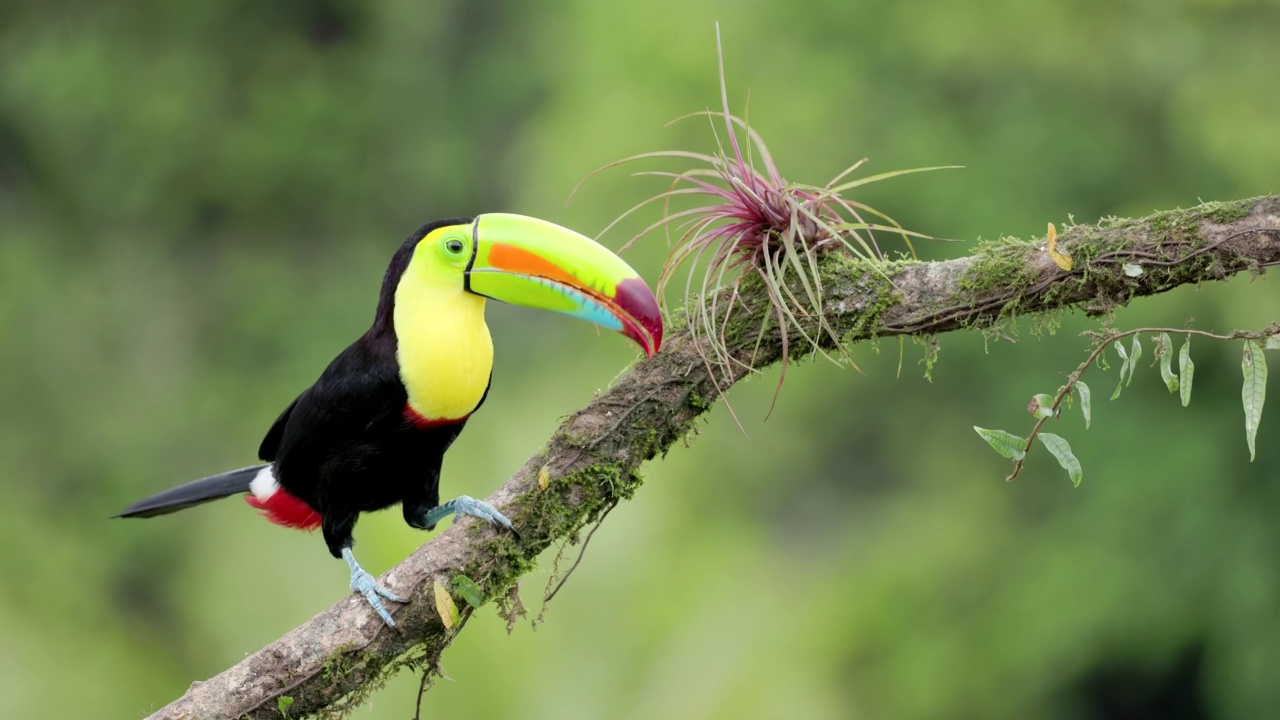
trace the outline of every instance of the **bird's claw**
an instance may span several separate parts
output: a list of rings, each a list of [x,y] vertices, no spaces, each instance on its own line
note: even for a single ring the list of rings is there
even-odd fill
[[[407,602],[407,599],[393,593],[378,583],[374,577],[366,571],[361,569],[351,575],[350,589],[361,594],[387,625],[394,628],[396,624],[383,603],[382,598],[399,603]]]
[[[396,624],[383,603],[382,598],[399,603],[405,603],[409,600],[401,597],[384,588],[370,573],[360,568],[349,547],[342,550],[342,556],[351,569],[350,588],[353,592],[359,592],[389,627],[395,628]]]
[[[493,506],[483,501],[477,500],[469,496],[463,495],[451,501],[455,515],[467,515],[481,519],[492,525],[503,527],[514,532],[514,528],[510,520]]]

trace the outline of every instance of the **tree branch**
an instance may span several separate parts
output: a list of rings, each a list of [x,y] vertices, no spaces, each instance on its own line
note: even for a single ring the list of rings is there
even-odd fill
[[[486,600],[501,600],[553,541],[576,541],[579,531],[640,486],[639,465],[681,440],[721,391],[747,373],[746,364],[761,368],[782,358],[782,339],[761,288],[743,282],[740,305],[725,339],[741,364],[713,374],[687,331],[676,322],[660,355],[637,364],[591,404],[569,417],[540,452],[488,499],[511,517],[522,535],[519,541],[469,520],[455,523],[382,577],[388,588],[413,600],[392,610],[402,631],[389,630],[357,595],[348,597],[212,679],[193,684],[186,694],[150,717],[172,720],[281,717],[280,697],[290,697],[289,717],[353,707],[400,667],[434,668],[459,628],[447,631],[436,608],[433,586],[464,574],[479,584]],[[1112,220],[1070,227],[1059,238],[1059,249],[1073,257],[1073,271],[1063,271],[1050,259],[1043,242],[1006,239],[980,245],[975,255],[945,262],[869,262],[829,253],[819,266],[829,335],[818,330],[818,318],[800,318],[810,338],[839,337],[844,344],[887,335],[923,335],[989,325],[1005,316],[1074,307],[1099,315],[1140,296],[1280,264],[1280,195],[1159,213],[1140,220]],[[791,348],[802,347],[800,331],[791,331]]]

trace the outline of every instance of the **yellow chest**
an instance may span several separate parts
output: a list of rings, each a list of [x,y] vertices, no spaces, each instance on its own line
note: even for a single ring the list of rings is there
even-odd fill
[[[492,342],[484,317],[484,298],[455,288],[438,289],[418,284],[402,284],[396,291],[394,317],[401,379],[407,389],[409,405],[420,415],[431,420],[460,419],[472,412],[482,399],[491,375],[493,358]]]

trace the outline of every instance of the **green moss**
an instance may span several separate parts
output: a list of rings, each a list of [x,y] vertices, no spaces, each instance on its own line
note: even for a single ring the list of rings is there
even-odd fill
[[[853,307],[836,308],[843,317],[840,341],[843,346],[862,339],[874,339],[878,336],[882,316],[887,309],[899,303],[903,297],[891,279],[907,265],[918,262],[913,260],[901,260],[889,261],[841,256],[832,258],[819,265],[819,276],[824,287],[840,289],[839,295],[847,299],[837,301],[843,303],[853,302]]]
[[[349,672],[351,664],[351,654],[357,647],[350,643],[345,643],[333,649],[326,658],[322,668],[322,677],[326,684],[332,684],[339,678],[343,677]]]
[[[691,389],[687,398],[687,403],[690,408],[699,414],[710,410],[713,404],[710,400],[705,397],[695,389]]]
[[[326,658],[320,674],[321,686],[327,688],[353,687],[352,691],[340,696],[324,697],[324,692],[308,695],[321,698],[322,707],[300,707],[302,702],[293,703],[291,714],[317,718],[337,718],[345,716],[347,712],[383,686],[390,675],[388,668],[393,661],[372,653],[360,653],[357,646],[347,643],[333,649]],[[364,682],[363,677],[377,677],[375,682]]]
[[[1201,226],[1204,219],[1219,224],[1231,223],[1248,215],[1258,199],[1241,200],[1220,202],[1210,202],[1188,209],[1177,209],[1155,213],[1145,220],[1151,229],[1151,239],[1161,243],[1171,240],[1191,241],[1198,246],[1202,240]]]
[[[1142,219],[1107,217],[1094,226],[1071,226],[1063,235],[1063,248],[1074,259],[1075,271],[1049,286],[1041,298],[1023,298],[1023,291],[1039,279],[1032,272],[1034,254],[1043,252],[1042,238],[1027,241],[1006,237],[993,242],[978,242],[974,260],[957,283],[964,296],[955,300],[959,302],[977,303],[995,291],[1010,298],[996,318],[980,318],[975,321],[989,327],[989,331],[1009,332],[1011,327],[1016,330],[1016,317],[1025,311],[1039,312],[1045,307],[1057,306],[1068,300],[1077,301],[1094,288],[1106,288],[1087,309],[1092,313],[1102,313],[1129,300],[1124,288],[1137,285],[1122,276],[1122,265],[1114,260],[1104,263],[1092,262],[1101,252],[1116,253],[1131,247],[1160,245],[1176,241],[1183,247],[1203,247],[1202,223],[1207,219],[1218,223],[1229,222],[1249,214],[1256,200],[1202,204],[1194,208],[1159,212]],[[1170,286],[1203,277],[1217,261],[1211,255],[1199,255],[1185,263],[1147,268],[1146,284],[1157,278],[1160,285]],[[1051,315],[1036,323],[1035,331],[1054,331],[1062,317]]]
[[[527,532],[536,537],[561,537],[572,534],[596,517],[604,506],[617,494],[629,495],[640,482],[617,461],[602,460],[573,473],[552,479],[545,490],[525,494],[508,510],[522,527],[531,528]],[[490,561],[482,569],[468,568],[465,572],[483,586],[487,597],[504,590],[520,575],[532,568],[532,561],[526,560],[522,551],[507,538],[495,536],[481,554],[498,558],[498,563]]]
[[[1104,251],[1104,244],[1111,242],[1099,227],[1086,225],[1073,227],[1069,235],[1064,238],[1064,248],[1072,257],[1077,274],[1089,272],[1089,262]],[[1137,241],[1130,233],[1126,244],[1132,244]],[[1114,247],[1109,247],[1105,249],[1117,249]]]
[[[716,332],[720,337],[710,339],[754,367],[761,367],[782,359],[781,345],[775,341],[760,342],[762,338],[775,338],[784,328],[788,335],[788,350],[791,360],[806,357],[815,349],[809,346],[812,341],[826,350],[845,340],[852,317],[856,317],[858,328],[854,331],[864,337],[873,335],[883,310],[897,302],[899,295],[889,279],[906,261],[869,260],[833,252],[822,254],[818,260],[816,277],[809,276],[804,283],[795,271],[784,272],[786,287],[777,293],[786,307],[780,312],[761,273],[746,271],[736,282],[739,301],[727,318],[722,315],[717,319],[719,326]],[[838,303],[852,302],[859,304],[851,313],[848,307],[837,307],[839,333],[821,323],[810,303],[810,290],[829,300],[833,295],[848,299],[834,301]],[[696,397],[690,399],[690,407],[700,413],[710,408],[710,401]],[[708,351],[713,357],[720,353]]]
[[[315,718],[331,718],[335,720],[349,716],[352,710],[362,704],[369,696],[385,687],[387,681],[402,669],[420,670],[428,663],[434,669],[442,652],[452,642],[452,635],[438,636],[411,646],[399,655],[389,659],[382,656],[365,655],[359,664],[352,664],[350,672],[357,672],[373,678],[373,680],[358,683],[353,690],[306,717]]]
[[[724,326],[723,338],[725,347],[744,351],[754,347],[757,339],[763,334],[768,333],[774,322],[774,316],[770,313],[761,315],[756,313],[736,312],[730,315],[729,320]]]
[[[589,446],[594,441],[594,437],[588,433],[576,430],[567,427],[561,429],[557,434],[557,439],[568,445],[575,447],[584,448]]]
[[[517,582],[520,577],[534,569],[536,565],[536,557],[525,550],[508,534],[496,536],[481,550],[480,556],[487,558],[483,561],[478,561],[465,568],[461,574],[473,578],[482,593],[485,602],[501,597]]]
[[[1157,243],[1163,243],[1172,240],[1187,240],[1198,246],[1203,239],[1200,230],[1202,215],[1194,209],[1190,210],[1176,209],[1154,213],[1147,219],[1151,240]]]
[[[1220,274],[1220,259],[1212,253],[1195,254],[1194,250],[1204,247],[1203,225],[1205,221],[1228,223],[1248,215],[1257,200],[1206,203],[1193,208],[1158,212],[1142,219],[1106,218],[1095,227],[1083,226],[1071,237],[1070,252],[1076,262],[1076,272],[1047,289],[1042,304],[1052,307],[1067,299],[1078,299],[1085,294],[1082,290],[1096,289],[1093,300],[1085,308],[1092,314],[1104,313],[1127,302],[1139,286],[1166,288],[1197,281]],[[1123,255],[1122,251],[1140,246],[1145,252],[1160,252],[1164,264],[1146,264],[1136,261],[1145,271],[1141,282],[1123,275],[1123,264],[1112,257],[1108,262],[1093,263],[1093,259],[1103,252]],[[1191,256],[1181,262],[1176,262],[1184,256]]]
[[[979,241],[974,253],[974,258],[958,281],[957,287],[974,301],[990,291],[997,289],[1016,289],[1030,285],[1035,279],[1028,269],[1030,255],[1036,251],[1037,243],[1010,237],[1002,237],[994,241]]]
[[[654,458],[661,447],[662,434],[655,428],[649,428],[642,433],[633,444],[632,451],[634,456],[647,460]]]
[[[921,361],[925,367],[924,376],[927,381],[932,382],[932,371],[937,362],[940,349],[940,344],[936,336],[931,335],[929,336],[912,336],[913,343],[920,345],[924,350],[924,356]]]
[[[682,306],[674,309],[663,308],[665,332],[669,337],[674,336],[684,331],[688,328],[688,313],[686,308]]]
[[[997,297],[1005,299],[996,315],[976,315],[964,321],[965,326],[980,328],[986,338],[1020,335],[1022,318],[1028,318],[1032,335],[1054,334],[1060,326],[1064,310],[1053,310],[1065,303],[1079,302],[1100,287],[1114,288],[1121,272],[1119,264],[1094,264],[1097,255],[1140,243],[1145,229],[1143,221],[1111,217],[1096,225],[1070,225],[1060,236],[1060,248],[1072,258],[1075,270],[1046,285],[1042,295],[1028,295],[1027,290],[1044,279],[1035,268],[1044,267],[1045,240],[1041,237],[1024,240],[1005,236],[996,241],[979,241],[973,260],[957,283],[960,292],[951,300],[952,304],[967,304],[972,307]],[[1098,298],[1114,306],[1108,295]],[[1105,311],[1090,307],[1090,312]]]
[[[1205,203],[1197,208],[1205,217],[1219,224],[1233,222],[1249,215],[1260,198],[1253,198],[1243,200]]]
[[[743,349],[752,347],[760,333],[767,331],[773,320],[772,313],[753,311],[749,308],[737,307],[729,316],[723,332],[724,345],[729,348]],[[748,298],[763,298],[768,296],[763,279],[755,272],[745,272],[738,282],[739,297]],[[699,297],[696,302],[702,302]]]
[[[859,337],[874,339],[878,334],[882,316],[887,309],[899,303],[902,298],[900,293],[887,278],[875,273],[867,273],[862,279],[869,285],[866,292],[867,304],[858,310],[858,317],[850,331]]]

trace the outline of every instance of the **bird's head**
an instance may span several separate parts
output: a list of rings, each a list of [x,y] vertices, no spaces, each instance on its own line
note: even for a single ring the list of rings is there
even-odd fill
[[[663,323],[656,299],[639,274],[614,253],[581,234],[549,222],[515,214],[492,213],[469,219],[445,220],[425,226],[408,241],[388,271],[404,273],[398,282],[424,282],[451,287],[511,304],[565,313],[624,334],[638,344],[648,357],[657,353],[662,341]]]

